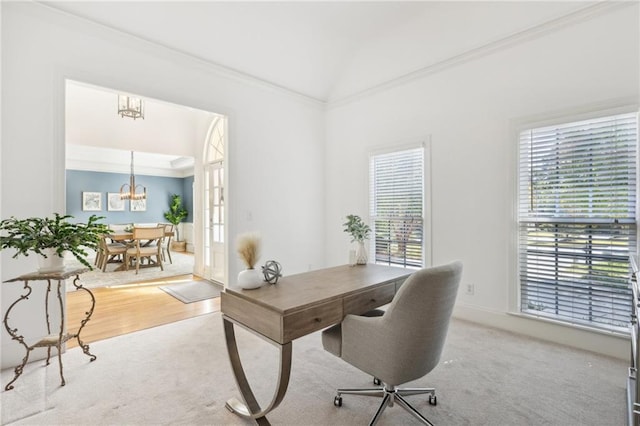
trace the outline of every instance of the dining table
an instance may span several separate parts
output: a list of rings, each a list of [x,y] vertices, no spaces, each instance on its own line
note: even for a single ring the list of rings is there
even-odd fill
[[[119,231],[118,232],[114,232],[106,235],[106,238],[108,238],[115,242],[121,242],[125,244],[132,244],[134,240],[133,236],[133,232]],[[114,271],[122,271],[126,270],[126,266],[123,261],[121,265],[117,267]],[[174,231],[165,231],[165,237],[170,237],[174,236]],[[151,241],[147,241],[143,246],[148,245]],[[113,263],[113,260],[109,260],[110,263]]]

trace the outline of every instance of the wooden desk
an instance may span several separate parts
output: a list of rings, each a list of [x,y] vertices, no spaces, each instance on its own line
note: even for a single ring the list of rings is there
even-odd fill
[[[291,366],[292,340],[338,323],[348,314],[361,314],[390,302],[399,288],[412,271],[394,267],[368,264],[355,266],[341,266],[313,271],[281,278],[276,285],[266,284],[257,289],[250,290],[228,287],[221,295],[221,309],[228,353],[239,390],[245,404],[234,398],[227,401],[226,407],[240,416],[255,419],[258,424],[270,424],[265,416],[281,402],[287,390]],[[234,323],[252,332],[278,347],[280,351],[280,373],[274,397],[267,408],[262,409],[255,398],[244,373],[239,355],[234,332]]]

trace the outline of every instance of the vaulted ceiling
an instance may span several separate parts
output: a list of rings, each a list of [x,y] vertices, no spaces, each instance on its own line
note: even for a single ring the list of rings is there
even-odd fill
[[[339,101],[481,49],[539,28],[587,9],[597,2],[557,1],[483,1],[361,2],[357,1],[307,2],[238,2],[200,1],[189,2],[141,1],[100,1],[74,2],[54,1],[43,4],[181,52],[323,102]]]

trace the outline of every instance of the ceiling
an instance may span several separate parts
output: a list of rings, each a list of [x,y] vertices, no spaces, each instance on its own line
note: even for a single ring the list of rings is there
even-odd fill
[[[207,129],[216,114],[144,97],[145,118],[135,120],[117,115],[117,104],[118,92],[109,89],[67,79],[65,98],[65,121],[66,169],[120,173],[130,173],[131,149],[135,150],[134,160],[136,174],[177,177],[184,177],[193,174],[194,157],[194,140],[202,139],[201,132]]]
[[[446,1],[376,2],[342,1],[315,2],[301,1],[277,2],[203,1],[183,2],[161,1],[48,1],[44,4],[181,52],[323,102],[339,101],[484,47],[574,13],[597,2],[561,1]]]

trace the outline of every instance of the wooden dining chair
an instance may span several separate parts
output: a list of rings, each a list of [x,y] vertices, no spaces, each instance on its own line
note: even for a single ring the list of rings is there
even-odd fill
[[[162,243],[165,232],[165,226],[161,225],[157,227],[134,227],[133,232],[133,246],[126,250],[125,259],[126,270],[128,270],[132,259],[136,260],[136,274],[138,274],[142,259],[147,258],[149,262],[148,266],[159,266],[163,271],[162,256]],[[151,259],[154,257],[156,258],[155,262]]]
[[[165,232],[164,238],[162,244],[162,249],[163,261],[166,261],[168,257],[170,263],[172,263],[171,253],[170,251],[173,234],[174,228],[173,224],[167,223],[169,224],[163,224]]]
[[[106,267],[108,263],[113,262],[116,258],[121,257],[125,258],[125,253],[127,250],[127,246],[124,244],[111,241],[108,236],[103,236],[101,239],[98,250],[96,260],[96,266],[104,272],[106,271]]]

